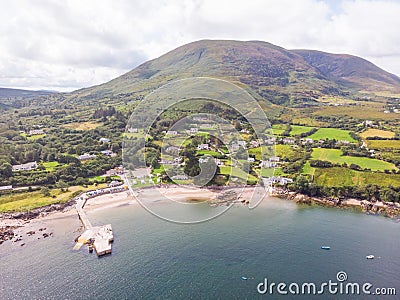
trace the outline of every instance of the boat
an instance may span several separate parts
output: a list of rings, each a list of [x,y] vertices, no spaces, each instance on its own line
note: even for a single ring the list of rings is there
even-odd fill
[[[330,246],[321,246],[321,249],[326,250],[330,250]]]
[[[244,276],[242,276],[241,279],[243,280],[247,280],[248,278]]]
[[[374,259],[374,255],[368,255],[367,254],[366,259]]]

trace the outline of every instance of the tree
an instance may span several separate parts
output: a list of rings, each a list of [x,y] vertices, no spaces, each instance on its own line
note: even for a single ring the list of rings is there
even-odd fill
[[[49,197],[50,195],[50,191],[48,187],[44,187],[41,189],[41,193],[46,197]]]
[[[7,162],[4,162],[0,164],[0,173],[1,177],[6,178],[11,177],[13,175],[12,168],[11,164]]]
[[[303,194],[308,194],[309,192],[309,183],[307,179],[303,176],[301,175],[297,177],[296,180],[295,184],[296,190]]]
[[[62,180],[59,180],[57,184],[57,187],[61,189],[61,191],[68,191],[68,187],[67,183]]]

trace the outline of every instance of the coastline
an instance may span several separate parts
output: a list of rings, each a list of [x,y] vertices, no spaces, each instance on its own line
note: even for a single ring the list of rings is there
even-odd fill
[[[299,193],[295,192],[291,192],[285,189],[281,188],[273,188],[270,194],[271,196],[296,202],[298,204],[314,205],[318,205],[326,207],[332,207],[345,209],[348,208],[352,208],[359,209],[361,212],[372,215],[380,215],[394,219],[400,220],[400,203],[377,201],[374,202],[370,201],[352,198],[341,199],[337,198],[323,197],[313,197],[309,196]]]
[[[24,246],[25,242],[29,242],[35,239],[47,238],[52,236],[54,230],[52,223],[57,220],[67,219],[72,221],[76,221],[77,232],[82,232],[83,228],[79,220],[78,215],[75,209],[75,199],[62,204],[54,204],[35,209],[29,212],[6,213],[0,214],[0,246],[6,242],[10,242]],[[85,206],[85,211],[89,213],[100,210],[126,205],[135,205],[139,203],[125,191],[124,192],[109,194],[104,194],[90,199]]]
[[[4,213],[0,215],[0,245],[7,241],[15,243],[20,243],[22,247],[26,238],[40,234],[40,237],[46,238],[52,236],[52,232],[49,225],[53,220],[65,218],[78,219],[78,217],[74,207],[75,203],[75,199],[62,204],[54,204],[38,208],[31,211],[25,212]],[[298,204],[315,205],[345,209],[353,208],[359,210],[364,213],[374,215],[380,215],[394,219],[400,220],[400,203],[372,202],[366,200],[354,199],[337,199],[325,197],[312,197],[298,193],[289,191],[283,188],[277,188],[275,187],[270,189],[269,196],[283,199],[293,201]],[[239,197],[233,197],[229,194],[225,197],[217,197],[217,192],[218,188],[214,187],[195,189],[191,191],[178,186],[165,186],[165,190],[162,192],[166,197],[171,196],[183,201],[208,201],[212,206],[227,205],[232,203],[246,205],[249,203],[247,198],[252,194],[253,187],[249,186],[244,189]],[[116,193],[104,194],[91,198],[85,206],[85,210],[89,213],[95,211],[102,210],[125,205],[139,205],[135,197],[131,196],[128,190]]]

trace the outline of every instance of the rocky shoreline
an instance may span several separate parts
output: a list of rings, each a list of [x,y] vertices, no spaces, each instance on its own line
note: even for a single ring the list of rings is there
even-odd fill
[[[9,220],[16,221],[16,225],[0,225],[0,245],[9,240],[15,243],[22,241],[23,236],[19,233],[19,229],[29,223],[31,220],[46,216],[52,213],[70,211],[75,203],[75,198],[67,202],[58,204],[53,204],[34,209],[30,211],[22,212],[16,212],[4,213],[0,214],[0,220]],[[39,228],[40,234],[37,239],[51,237],[52,233],[45,232],[46,228]],[[32,230],[27,232],[27,236],[31,236],[36,234],[36,232]],[[25,245],[24,241],[21,246]]]
[[[25,220],[25,221],[48,215],[49,213],[62,211],[66,211],[72,209],[72,208],[75,203],[75,197],[74,199],[67,201],[69,202],[53,204],[45,206],[30,210],[31,211],[4,213],[0,214],[0,219],[10,219]]]
[[[283,188],[272,188],[270,194],[272,196],[293,201],[299,204],[314,205],[319,205],[328,207],[347,208],[354,208],[371,215],[381,215],[395,219],[400,221],[400,203],[384,202],[377,201],[375,202],[357,199],[344,199],[325,197],[312,197],[298,193],[289,191]],[[0,225],[0,245],[7,240],[13,240],[15,237],[18,242],[18,237],[15,232],[21,227],[25,226],[31,220],[46,216],[52,213],[59,212],[65,212],[71,210],[75,203],[75,198],[67,202],[45,206],[24,212],[13,212],[0,214],[0,220],[7,220],[20,221],[17,225]],[[234,203],[242,203],[247,205],[248,201],[243,198],[239,199],[234,191],[229,191],[221,195],[210,201],[210,205],[214,206],[227,205]],[[211,187],[214,192],[219,188]],[[45,238],[52,235],[42,236]]]
[[[400,203],[386,202],[376,201],[374,202],[365,200],[355,199],[343,199],[327,197],[311,197],[300,193],[292,192],[282,188],[273,188],[270,194],[271,196],[289,200],[294,201],[299,204],[315,205],[319,205],[328,207],[347,208],[352,208],[359,209],[363,212],[367,214],[376,215],[380,215],[391,218],[395,219],[400,220]]]

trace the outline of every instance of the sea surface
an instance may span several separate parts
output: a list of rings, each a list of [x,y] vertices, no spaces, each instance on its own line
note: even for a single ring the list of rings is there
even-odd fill
[[[330,280],[337,282],[337,272],[346,272],[347,282],[372,283],[374,287],[396,287],[398,296],[385,296],[384,299],[400,299],[400,224],[386,218],[366,215],[355,211],[318,207],[300,206],[285,200],[269,198],[253,211],[243,206],[233,207],[219,217],[204,223],[189,225],[179,225],[159,219],[138,205],[129,205],[90,212],[88,215],[94,225],[111,223],[115,234],[112,254],[101,258],[89,253],[85,247],[78,251],[71,250],[80,224],[76,216],[54,221],[54,237],[28,243],[24,246],[0,246],[0,299],[261,299],[371,299],[376,297],[363,295],[357,296],[325,293],[317,296],[278,295],[275,288],[272,294],[259,295],[256,286],[267,278],[269,282],[299,283],[312,282],[317,285]],[[215,209],[205,204],[184,206],[180,213],[197,215],[200,211]],[[321,250],[322,245],[330,245],[332,250]],[[376,255],[374,260],[365,259],[368,254]],[[160,203],[166,211],[171,207]]]

